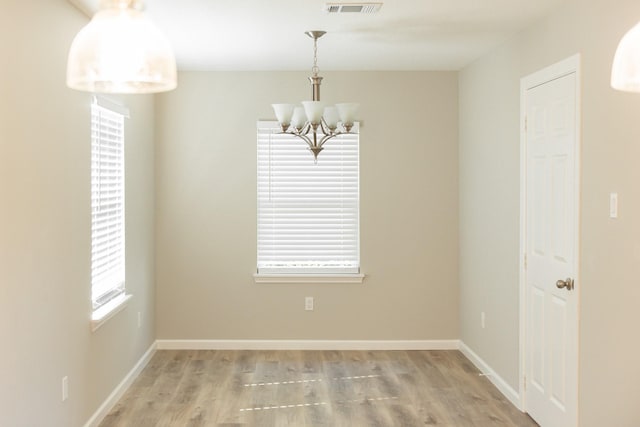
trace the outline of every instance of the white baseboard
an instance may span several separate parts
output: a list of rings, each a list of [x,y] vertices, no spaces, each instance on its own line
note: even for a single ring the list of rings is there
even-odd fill
[[[151,359],[156,351],[157,346],[155,341],[138,361],[135,365],[113,391],[107,398],[93,415],[86,423],[83,427],[97,427],[104,418],[123,395],[138,376]]]
[[[482,359],[462,341],[460,341],[460,351],[485,375],[508,400],[521,411],[523,410],[519,393],[516,391]]]
[[[459,349],[460,340],[390,340],[386,341],[370,340],[157,340],[157,350],[164,350],[455,350]]]

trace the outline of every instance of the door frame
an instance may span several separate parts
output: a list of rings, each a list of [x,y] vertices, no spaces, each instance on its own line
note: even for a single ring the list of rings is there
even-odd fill
[[[526,150],[527,146],[526,129],[526,101],[527,91],[543,84],[570,74],[575,74],[575,111],[576,115],[575,126],[575,164],[574,179],[576,187],[574,203],[575,208],[573,220],[576,228],[574,244],[574,250],[575,256],[573,268],[575,272],[574,278],[576,286],[573,292],[577,292],[577,304],[578,328],[576,329],[578,346],[577,353],[579,359],[579,347],[580,289],[579,267],[580,263],[580,240],[581,140],[581,54],[576,54],[566,59],[521,78],[520,87],[520,238],[519,267],[519,294],[520,298],[519,317],[519,350],[520,354],[519,367],[519,383],[520,409],[526,412],[526,396],[525,379],[527,363],[526,358],[526,326],[527,312],[525,255],[526,251],[526,234],[527,167]],[[576,377],[576,409],[575,418],[578,423],[578,398],[579,392],[578,385],[579,381]],[[578,368],[579,360],[575,360],[577,370]]]

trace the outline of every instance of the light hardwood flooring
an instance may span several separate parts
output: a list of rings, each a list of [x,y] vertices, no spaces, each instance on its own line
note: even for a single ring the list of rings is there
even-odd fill
[[[123,426],[289,426],[402,427],[425,426],[538,426],[527,415],[520,412],[458,351],[165,351],[158,351],[134,383],[103,421],[100,427]]]

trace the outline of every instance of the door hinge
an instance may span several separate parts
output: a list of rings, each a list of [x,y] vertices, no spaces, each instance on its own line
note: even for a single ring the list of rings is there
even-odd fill
[[[525,116],[524,121],[524,129],[526,133],[528,129],[528,116]]]
[[[523,378],[523,387],[526,392],[527,387],[526,374]]]

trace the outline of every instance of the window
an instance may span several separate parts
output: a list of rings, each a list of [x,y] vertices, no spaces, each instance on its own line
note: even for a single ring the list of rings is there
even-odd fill
[[[328,141],[315,164],[313,156],[304,141],[290,135],[280,134],[277,122],[258,122],[258,206],[257,279],[263,275],[340,275],[359,274],[359,134],[352,134],[339,136]]]
[[[100,321],[123,302],[125,289],[125,264],[124,157],[124,119],[129,113],[122,107],[101,98],[95,98],[91,108],[91,283],[93,311],[92,320]]]

